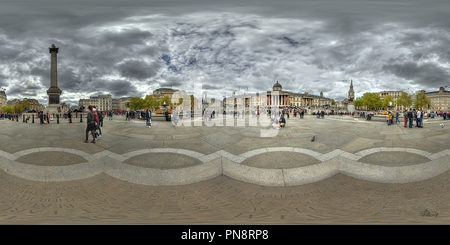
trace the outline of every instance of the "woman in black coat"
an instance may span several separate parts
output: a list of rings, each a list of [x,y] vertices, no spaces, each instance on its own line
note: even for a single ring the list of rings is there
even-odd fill
[[[90,131],[91,133],[93,138],[94,139],[90,142],[95,143],[95,138],[96,124],[93,112],[93,106],[91,105],[88,106],[87,121],[87,125],[85,133],[86,137],[85,139],[85,143],[88,143],[88,137]]]

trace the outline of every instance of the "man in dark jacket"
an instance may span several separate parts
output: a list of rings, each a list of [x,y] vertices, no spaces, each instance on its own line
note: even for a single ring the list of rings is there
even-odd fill
[[[151,120],[152,114],[151,110],[149,110],[147,109],[145,113],[146,126],[150,128],[151,128]]]
[[[413,128],[412,127],[413,122],[414,114],[411,108],[410,109],[408,112],[409,128]]]

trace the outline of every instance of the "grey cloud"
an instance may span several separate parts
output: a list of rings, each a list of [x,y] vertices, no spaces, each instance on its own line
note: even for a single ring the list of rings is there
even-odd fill
[[[449,80],[447,78],[449,74],[447,70],[430,63],[419,65],[414,62],[405,62],[407,63],[400,64],[384,65],[383,68],[384,71],[391,73],[399,77],[404,78],[408,80],[412,80],[412,84],[416,84],[422,86],[426,86],[430,88],[438,88],[444,84]]]
[[[157,73],[159,68],[161,67],[159,63],[155,62],[148,64],[145,62],[141,60],[128,60],[118,66],[118,69],[121,75],[122,76],[126,78],[140,80],[145,80],[154,77]]]
[[[100,45],[108,45],[110,44],[114,46],[128,46],[138,44],[142,44],[149,40],[154,35],[148,31],[142,31],[138,29],[134,28],[128,28],[130,29],[126,29],[119,31],[121,32],[109,32],[103,33],[98,41],[99,46]]]
[[[137,96],[144,87],[170,86],[193,90],[189,87],[202,73],[206,76],[204,88],[211,91],[216,90],[232,91],[241,85],[256,91],[268,91],[278,79],[286,90],[315,93],[323,91],[325,96],[346,96],[348,85],[334,85],[338,78],[354,78],[359,80],[360,90],[398,88],[397,81],[406,86],[414,85],[432,88],[448,78],[448,68],[444,67],[450,60],[450,39],[448,7],[444,2],[435,1],[425,2],[417,0],[369,1],[337,0],[294,1],[289,0],[271,1],[239,1],[235,0],[216,2],[197,0],[187,1],[143,1],[139,0],[121,1],[81,1],[64,3],[47,0],[29,2],[26,8],[15,2],[2,3],[0,11],[0,84],[9,86],[8,97],[21,94],[16,88],[24,80],[32,81],[39,97],[49,86],[50,55],[47,48],[53,43],[61,48],[58,57],[59,85],[70,99],[96,91],[123,96]],[[321,81],[315,85],[314,80]]]
[[[112,81],[104,80],[99,80],[95,82],[95,86],[88,90],[89,91],[93,94],[104,93],[107,91],[112,94],[113,98],[124,97],[135,97],[135,96],[139,97],[144,95],[144,91],[139,91],[139,89],[129,81],[125,80],[110,80]]]

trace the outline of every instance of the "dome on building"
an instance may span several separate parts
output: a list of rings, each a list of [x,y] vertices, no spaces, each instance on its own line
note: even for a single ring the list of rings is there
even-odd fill
[[[273,86],[273,91],[281,91],[282,89],[281,83],[280,85],[278,82],[278,80]]]

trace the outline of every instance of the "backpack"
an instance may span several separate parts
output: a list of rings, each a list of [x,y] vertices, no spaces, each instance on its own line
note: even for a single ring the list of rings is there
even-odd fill
[[[414,116],[413,117],[413,113],[414,112],[410,111],[408,113],[408,118],[412,119]]]
[[[87,114],[87,123],[89,124],[93,124],[94,120],[93,114],[90,112]]]

